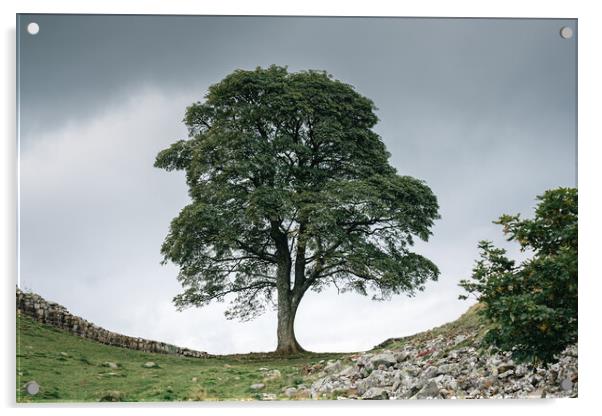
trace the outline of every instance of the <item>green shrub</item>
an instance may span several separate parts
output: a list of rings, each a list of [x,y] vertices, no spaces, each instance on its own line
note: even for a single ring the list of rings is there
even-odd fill
[[[518,241],[522,251],[532,252],[533,256],[518,265],[506,256],[506,251],[493,246],[491,242],[483,241],[478,244],[481,252],[470,280],[462,280],[460,284],[468,293],[474,295],[484,306],[481,312],[493,325],[484,338],[486,343],[502,350],[512,351],[513,357],[519,361],[531,360],[549,362],[568,345],[577,341],[577,290],[578,286],[577,259],[578,238],[577,215],[578,196],[575,188],[560,188],[547,191],[539,197],[534,219],[523,220],[517,215],[504,215],[494,223],[502,225],[508,241]],[[467,294],[460,297],[466,300]]]

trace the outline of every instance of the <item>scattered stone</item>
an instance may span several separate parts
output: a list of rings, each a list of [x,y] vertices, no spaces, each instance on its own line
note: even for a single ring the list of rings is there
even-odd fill
[[[506,363],[499,365],[497,368],[498,373],[504,373],[510,370],[515,370],[516,366],[512,363]]]
[[[324,367],[323,372],[326,374],[331,374],[340,372],[342,369],[342,364],[340,360],[338,360],[334,362],[330,362]]]
[[[526,395],[526,398],[533,399],[545,398],[545,394],[542,389],[537,389],[530,392]]]
[[[456,345],[466,340],[467,338],[467,336],[462,334],[457,336],[456,336],[453,341],[453,344]]]
[[[297,392],[297,388],[293,387],[287,387],[289,388],[285,388],[284,393],[285,396],[289,398],[291,398],[295,396]]]
[[[311,391],[307,388],[304,386],[299,386],[295,395],[295,398],[300,399],[306,399],[311,397]]]
[[[263,383],[257,383],[250,385],[249,389],[250,388],[252,390],[260,390],[264,388],[265,386],[265,384]]]
[[[507,370],[507,371],[502,373],[498,375],[498,378],[503,379],[508,377],[514,374],[514,370]]]
[[[398,363],[402,363],[406,361],[409,357],[410,359],[410,353],[406,351],[402,351],[396,354],[395,353],[395,358]]]
[[[118,364],[114,362],[104,362],[102,365],[102,366],[107,367],[113,369],[118,369]]]
[[[425,399],[438,398],[440,395],[440,388],[435,380],[430,380],[415,396],[416,399]]]
[[[424,377],[428,379],[429,379],[433,378],[439,374],[438,368],[434,366],[429,366],[423,373]]]
[[[375,355],[369,360],[373,367],[378,368],[381,364],[386,368],[392,366],[397,363],[397,358],[390,352],[379,353]]]
[[[372,387],[364,393],[361,397],[362,399],[367,400],[387,400],[389,399],[389,395],[385,389],[378,387]]]
[[[264,372],[264,380],[266,381],[275,380],[281,378],[281,373],[279,370],[275,369],[271,370],[268,370]]]
[[[144,363],[143,367],[146,368],[159,368],[159,365],[154,362],[150,361],[145,363]]]
[[[397,351],[393,350],[376,353],[359,353],[349,357],[353,364],[349,366],[341,366],[340,371],[332,372],[336,367],[336,362],[327,363],[328,373],[324,370],[322,378],[316,379],[309,390],[312,398],[330,398],[334,396],[346,398],[384,398],[385,394],[390,399],[445,399],[513,398],[578,397],[577,345],[572,345],[559,355],[556,363],[537,367],[525,364],[514,364],[509,353],[477,348],[479,344],[479,334],[468,332],[458,339],[458,334],[410,340]]]
[[[492,387],[496,382],[497,381],[495,377],[493,376],[489,377],[487,377],[480,380],[479,387],[482,389],[488,389]]]
[[[277,395],[272,393],[262,393],[261,400],[266,401],[272,401],[277,400]]]
[[[99,400],[101,402],[119,402],[124,401],[124,395],[122,392],[118,391],[108,391],[101,396]]]
[[[358,376],[359,370],[356,366],[350,366],[343,369],[343,370],[338,373],[338,375],[345,377],[353,378],[357,376]]]

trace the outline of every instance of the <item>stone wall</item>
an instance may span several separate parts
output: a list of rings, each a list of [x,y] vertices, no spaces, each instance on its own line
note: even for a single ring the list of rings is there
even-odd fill
[[[66,308],[56,303],[47,301],[37,294],[24,292],[16,288],[16,305],[17,313],[23,313],[42,323],[65,330],[75,335],[109,345],[148,352],[180,355],[190,357],[207,357],[208,353],[188,349],[161,342],[132,337],[112,332],[98,326],[70,313]]]

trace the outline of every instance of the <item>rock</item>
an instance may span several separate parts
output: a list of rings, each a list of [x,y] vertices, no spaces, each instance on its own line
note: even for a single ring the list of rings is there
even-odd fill
[[[440,388],[436,381],[430,380],[415,396],[416,399],[425,399],[436,398],[440,397]]]
[[[340,360],[338,360],[334,362],[329,362],[324,368],[323,370],[325,374],[331,374],[340,372],[342,368],[342,364]]]
[[[297,392],[297,388],[293,387],[289,387],[284,390],[284,395],[287,397],[291,398],[295,396]]]
[[[568,378],[563,380],[562,381],[560,384],[561,389],[565,391],[569,391],[571,390],[573,386],[573,381],[572,383],[571,379]]]
[[[366,391],[373,387],[386,387],[393,386],[397,380],[401,379],[401,374],[400,370],[389,371],[381,370],[374,370],[369,376],[363,379],[357,380],[356,385],[357,391],[359,395],[363,395]]]
[[[457,336],[456,336],[453,341],[453,344],[456,345],[466,340],[467,338],[467,336],[462,334]]]
[[[265,384],[261,383],[257,383],[250,385],[249,389],[250,388],[252,390],[260,390],[264,388],[265,386]]]
[[[195,383],[198,382],[198,378],[196,377],[194,377],[190,380]]]
[[[527,398],[544,397],[578,397],[578,385],[577,345],[571,346],[557,356],[557,362],[548,365],[514,364],[510,352],[500,352],[491,348],[475,348],[480,342],[479,334],[466,332],[464,341],[455,335],[431,337],[423,336],[411,339],[398,351],[391,350],[355,354],[348,357],[355,364],[347,367],[344,360],[327,362],[320,369],[321,377],[313,382],[310,389],[302,389],[289,386],[283,389],[283,397],[296,398],[302,397],[323,398],[341,397],[341,399],[433,399]],[[457,341],[462,347],[455,347]]]
[[[310,397],[311,397],[311,393],[309,389],[307,389],[304,385],[303,387],[299,386],[295,395],[295,398],[300,399],[306,399]]]
[[[398,363],[402,363],[406,361],[409,357],[410,359],[410,353],[406,351],[402,351],[396,354],[395,353],[395,358]]]
[[[523,377],[528,373],[528,369],[526,365],[522,364],[517,366],[516,366],[514,370],[514,375],[517,377]]]
[[[113,376],[117,376],[121,375],[119,373],[111,372],[105,372],[107,373],[102,373],[98,375],[105,377],[106,376],[110,377]]]
[[[525,397],[530,399],[534,399],[545,398],[545,394],[542,389],[537,389],[528,393]]]
[[[399,398],[404,399],[409,399],[413,397],[420,391],[421,387],[421,386],[417,384],[413,384],[404,388],[400,388],[398,392],[399,392]]]
[[[113,369],[118,369],[118,364],[114,362],[105,362],[102,364],[105,368],[106,367]]]
[[[271,370],[269,370],[264,373],[264,380],[268,381],[275,380],[281,378],[281,373],[279,370],[275,369]]]
[[[504,373],[510,370],[513,370],[517,367],[512,363],[504,363],[502,364],[497,366],[497,372],[500,373]]]
[[[429,366],[423,373],[423,376],[428,379],[430,379],[436,377],[439,373],[439,371],[437,367],[433,366]]]
[[[159,365],[154,362],[150,361],[148,362],[147,362],[142,366],[145,368],[159,368]]]
[[[64,357],[69,357],[69,354],[65,352],[60,352],[60,355]]]
[[[390,352],[386,352],[378,354],[377,354],[373,356],[370,360],[370,362],[376,369],[381,364],[385,366],[385,368],[392,366],[397,363],[397,360],[395,356]]]
[[[272,393],[262,393],[261,400],[268,401],[272,401],[277,400],[277,395]]]
[[[362,399],[367,400],[385,400],[389,399],[389,395],[387,391],[385,389],[378,387],[372,387],[364,393],[361,397]]]
[[[119,402],[124,400],[124,395],[122,392],[118,391],[109,391],[105,393],[100,397],[99,401],[102,402]]]
[[[487,377],[480,380],[479,384],[479,388],[483,389],[487,389],[492,387],[497,381],[497,378],[493,376],[489,376],[491,377]]]
[[[508,377],[514,374],[514,370],[507,370],[507,371],[500,374],[498,376],[499,379],[503,379]]]
[[[337,374],[340,376],[352,378],[359,376],[359,372],[357,367],[355,366],[349,366],[344,369]]]

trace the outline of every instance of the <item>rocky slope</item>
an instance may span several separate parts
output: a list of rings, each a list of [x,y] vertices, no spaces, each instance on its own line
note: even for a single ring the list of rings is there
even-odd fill
[[[388,341],[370,352],[352,355],[349,359],[317,364],[306,370],[317,377],[309,389],[312,398],[363,399],[445,399],[578,397],[577,345],[570,346],[558,358],[558,362],[543,366],[537,366],[514,363],[509,353],[496,353],[489,349],[479,348],[484,329],[476,317],[474,307],[468,313],[455,322],[413,337]]]

